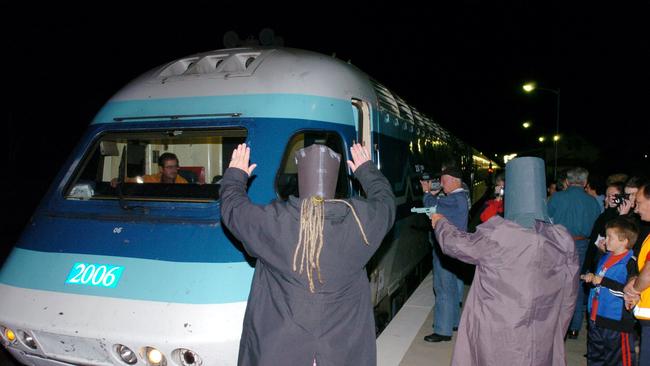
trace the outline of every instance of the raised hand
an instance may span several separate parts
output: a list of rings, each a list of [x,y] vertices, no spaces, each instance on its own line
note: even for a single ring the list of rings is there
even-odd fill
[[[255,168],[256,168],[257,164],[253,164],[249,166],[250,153],[250,149],[245,143],[239,144],[237,148],[233,150],[232,156],[229,165],[232,168],[236,168],[240,169],[244,171],[250,176]]]
[[[354,173],[359,166],[366,162],[370,160],[370,151],[368,147],[364,147],[358,143],[354,143],[350,148],[351,153],[353,161],[348,160],[347,163],[353,173]]]

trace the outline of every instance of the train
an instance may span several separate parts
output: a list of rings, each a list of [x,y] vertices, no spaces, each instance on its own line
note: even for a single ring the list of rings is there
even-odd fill
[[[153,366],[234,365],[255,262],[220,222],[219,183],[234,148],[244,141],[252,147],[251,161],[259,165],[248,187],[252,202],[263,204],[297,194],[297,172],[293,152],[314,143],[325,144],[348,159],[350,145],[357,141],[371,147],[372,160],[392,184],[399,208],[396,223],[367,267],[379,331],[405,301],[411,281],[423,278],[431,266],[427,216],[411,213],[410,209],[421,205],[420,173],[440,171],[442,163],[451,159],[461,168],[474,201],[484,194],[490,172],[499,165],[456,137],[354,65],[321,53],[284,47],[247,46],[200,53],[177,59],[148,71],[124,86],[99,110],[36,209],[0,271],[0,336],[3,346],[24,365],[148,365]],[[178,157],[179,172],[190,184],[143,183],[138,177],[158,173],[158,158],[169,151]],[[346,166],[342,163],[335,196],[342,198],[364,194]]]

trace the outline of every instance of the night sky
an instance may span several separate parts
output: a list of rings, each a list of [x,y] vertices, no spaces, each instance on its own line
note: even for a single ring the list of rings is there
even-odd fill
[[[521,92],[522,82],[535,79],[539,86],[561,90],[560,133],[579,136],[597,149],[598,161],[584,164],[604,174],[619,170],[647,170],[650,162],[642,156],[650,153],[650,124],[648,113],[650,50],[650,23],[647,3],[624,8],[617,3],[558,1],[523,1],[498,6],[477,1],[457,1],[417,8],[394,3],[387,7],[334,4],[325,2],[312,3],[286,8],[264,9],[242,1],[237,8],[224,8],[218,4],[187,2],[162,6],[160,1],[146,10],[114,4],[93,4],[93,8],[39,9],[38,14],[23,10],[3,9],[4,18],[13,20],[2,25],[5,47],[3,60],[5,101],[3,112],[5,149],[10,172],[4,180],[5,204],[18,211],[3,229],[3,240],[12,240],[17,227],[22,227],[94,115],[117,90],[139,74],[164,63],[194,53],[223,48],[222,37],[227,30],[235,30],[241,38],[256,37],[263,28],[272,28],[288,47],[308,49],[349,61],[456,135],[488,156],[540,148],[536,137],[555,132],[556,94],[540,91],[530,95]],[[533,120],[533,129],[525,131],[520,127],[523,120]]]

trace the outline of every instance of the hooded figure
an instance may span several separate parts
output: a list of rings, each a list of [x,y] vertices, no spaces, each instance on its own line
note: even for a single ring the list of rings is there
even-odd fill
[[[356,197],[344,200],[331,199],[334,195],[340,161],[340,156],[323,145],[314,145],[296,152],[300,198],[292,197],[287,201],[275,201],[267,205],[252,204],[246,193],[246,183],[255,165],[248,166],[249,149],[243,144],[235,150],[231,162],[222,179],[220,197],[223,224],[242,242],[248,254],[257,259],[253,281],[244,320],[239,353],[239,365],[311,365],[315,362],[319,366],[350,365],[376,365],[376,345],[373,310],[370,298],[370,287],[364,267],[392,226],[395,218],[395,199],[389,183],[369,159],[369,153],[356,143],[351,149],[353,160],[347,162],[367,194],[367,198]]]
[[[544,166],[542,159],[526,157],[513,160],[506,165],[506,196],[505,219],[496,215],[477,227],[476,233],[470,234],[459,230],[441,215],[433,214],[432,222],[437,240],[445,254],[477,266],[462,315],[451,365],[545,365],[565,365],[564,337],[573,313],[578,285],[578,259],[572,237],[563,226],[549,224],[545,204]]]

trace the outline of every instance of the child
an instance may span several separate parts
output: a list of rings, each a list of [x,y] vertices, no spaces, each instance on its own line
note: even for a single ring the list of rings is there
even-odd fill
[[[589,321],[587,353],[588,365],[621,365],[626,366],[635,364],[634,338],[634,316],[624,308],[623,290],[629,278],[637,274],[636,259],[630,249],[636,241],[639,231],[636,224],[623,216],[619,216],[609,221],[606,225],[606,248],[608,252],[598,263],[597,274],[588,273],[580,277],[586,282],[594,285],[590,292],[588,303]]]

